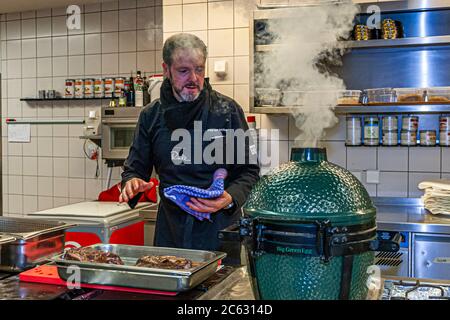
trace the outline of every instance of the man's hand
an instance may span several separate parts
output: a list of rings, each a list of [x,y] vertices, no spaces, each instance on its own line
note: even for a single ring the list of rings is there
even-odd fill
[[[228,192],[224,191],[221,196],[213,199],[191,198],[190,197],[190,202],[186,203],[190,208],[198,212],[209,213],[213,213],[218,211],[229,205],[233,200],[231,196]]]
[[[141,179],[137,178],[133,178],[126,182],[126,183],[120,194],[119,199],[119,203],[126,202],[130,200],[139,193],[144,192],[151,189],[154,185],[153,182],[147,182]]]

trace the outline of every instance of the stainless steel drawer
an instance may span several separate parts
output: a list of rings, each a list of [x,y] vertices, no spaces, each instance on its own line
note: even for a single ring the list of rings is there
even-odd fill
[[[450,235],[445,235],[435,234],[431,235],[421,234],[414,234],[413,241],[413,277],[422,278],[450,280]]]

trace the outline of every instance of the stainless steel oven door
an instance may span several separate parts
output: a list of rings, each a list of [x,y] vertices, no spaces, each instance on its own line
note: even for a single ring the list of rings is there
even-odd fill
[[[120,119],[108,119],[102,121],[102,155],[103,159],[126,159],[128,155],[130,147],[133,141],[134,133],[137,123],[137,119]]]

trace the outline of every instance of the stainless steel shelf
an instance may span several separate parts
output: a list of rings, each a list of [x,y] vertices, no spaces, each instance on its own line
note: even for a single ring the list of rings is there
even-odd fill
[[[378,40],[356,41],[346,41],[346,47],[353,49],[378,48],[389,47],[403,47],[426,46],[450,45],[450,35],[446,35],[444,36],[416,37],[404,38],[388,40]],[[269,52],[281,48],[284,44],[271,44],[269,45],[255,45],[255,52]]]
[[[450,103],[444,104],[435,104],[431,103],[417,104],[406,104],[392,103],[394,104],[360,105],[337,105],[334,110],[336,114],[368,114],[391,113],[450,113]],[[301,113],[303,108],[301,106],[297,107],[268,107],[264,106],[260,107],[249,108],[251,113],[272,114],[280,114]]]
[[[378,40],[356,41],[350,41],[347,43],[347,47],[355,49],[371,48],[394,47],[426,46],[449,45],[450,43],[450,35],[443,36],[417,37],[403,38],[388,40]]]

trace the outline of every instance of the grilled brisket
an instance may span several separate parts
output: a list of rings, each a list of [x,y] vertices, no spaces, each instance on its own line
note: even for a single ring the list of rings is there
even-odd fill
[[[69,260],[74,260],[82,262],[88,262],[103,263],[120,265],[124,264],[119,256],[113,253],[100,250],[96,250],[92,248],[88,247],[81,248],[76,248],[67,250],[64,256],[64,259]]]
[[[135,266],[142,267],[156,268],[169,269],[187,269],[192,268],[192,261],[188,259],[183,258],[174,256],[155,256],[149,255],[151,256],[144,256],[138,259]]]

